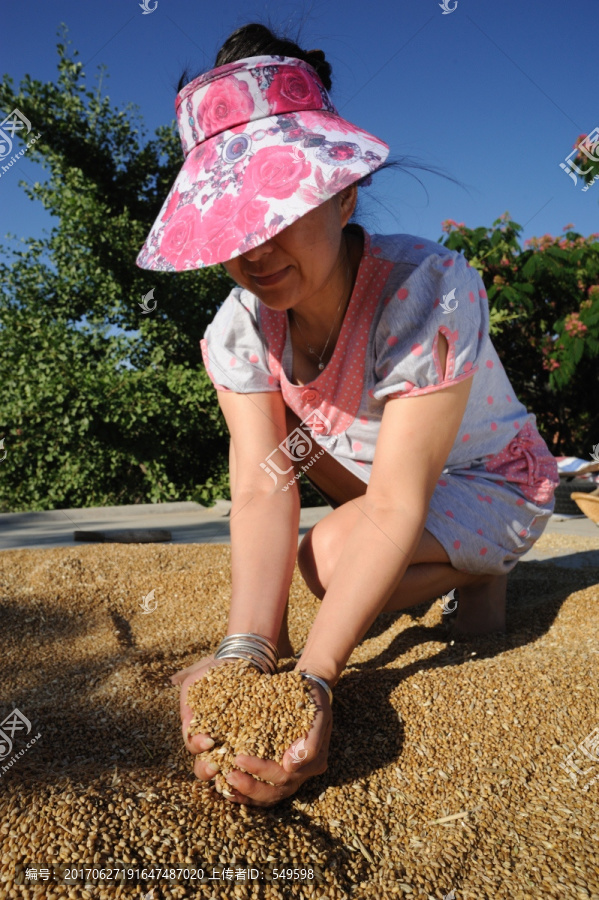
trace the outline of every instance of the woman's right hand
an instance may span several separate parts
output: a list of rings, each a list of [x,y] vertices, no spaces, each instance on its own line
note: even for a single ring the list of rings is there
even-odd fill
[[[181,685],[180,708],[184,743],[188,751],[193,754],[197,754],[214,746],[214,742],[210,735],[201,733],[189,737],[188,732],[194,714],[192,709],[187,703],[187,694],[190,686],[199,680],[214,667],[230,662],[226,659],[215,659],[213,655],[202,659],[188,667],[177,672],[171,676],[171,683]]]

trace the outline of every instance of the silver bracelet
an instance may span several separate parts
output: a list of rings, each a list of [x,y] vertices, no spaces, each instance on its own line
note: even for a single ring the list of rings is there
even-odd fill
[[[228,658],[234,659],[239,658],[246,659],[263,673],[276,674],[279,657],[277,647],[265,637],[251,633],[227,635],[221,642],[214,655],[215,659]]]
[[[234,633],[236,634],[227,635],[221,643],[227,642],[233,639],[252,639],[266,645],[278,659],[278,651],[276,645],[266,638],[264,636],[253,633]]]
[[[263,671],[269,671],[272,675],[276,670],[276,663],[271,657],[263,653],[254,645],[244,642],[230,644],[225,647],[219,647],[216,658],[244,658],[257,661]]]
[[[242,646],[237,646],[233,644],[226,648],[219,648],[215,654],[215,659],[231,658],[232,659],[245,659],[251,662],[265,674],[274,674],[277,670],[275,662],[270,658],[262,654],[257,650]]]
[[[229,652],[219,653],[217,657],[215,654],[215,659],[230,659],[234,660],[245,659],[263,674],[273,674],[265,664],[260,662],[254,657],[248,653],[247,655],[244,651],[233,651]]]
[[[253,650],[269,660],[271,669],[272,668],[276,671],[279,658],[277,647],[264,637],[251,633],[244,634],[240,633],[226,636],[221,642],[218,650],[230,650],[233,646],[236,650],[240,645]]]
[[[326,691],[331,705],[333,701],[333,694],[331,689],[327,682],[323,679],[315,675],[305,672],[301,671],[301,676],[304,678],[311,679],[317,683]]]

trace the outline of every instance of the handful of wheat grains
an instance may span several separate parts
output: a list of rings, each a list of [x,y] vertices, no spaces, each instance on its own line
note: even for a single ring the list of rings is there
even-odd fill
[[[284,671],[271,675],[262,674],[248,661],[240,659],[215,667],[188,689],[187,703],[195,713],[189,728],[189,736],[199,733],[209,734],[215,742],[214,747],[197,755],[218,765],[219,771],[214,778],[216,790],[226,796],[232,796],[224,776],[234,769],[245,769],[234,764],[234,757],[239,753],[281,762],[286,750],[300,737],[307,737],[316,713],[316,705],[307,682],[297,671]]]

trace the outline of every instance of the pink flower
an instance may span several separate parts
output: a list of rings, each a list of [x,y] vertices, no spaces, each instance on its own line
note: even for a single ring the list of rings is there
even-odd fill
[[[565,331],[572,337],[581,337],[588,331],[587,327],[580,319],[580,313],[573,313],[566,317],[564,325]]]
[[[323,110],[322,112],[301,111],[301,121],[306,127],[320,133],[324,133],[334,131],[345,134],[352,134],[359,133],[360,129],[349,125],[344,120],[333,114]]]
[[[251,236],[260,232],[260,239],[264,238],[265,218],[269,211],[269,205],[266,201],[252,198],[251,194],[242,192],[238,197],[226,195],[216,201],[201,220],[201,259],[205,264],[210,265],[229,258],[237,251],[242,251],[252,245]]]
[[[339,192],[351,184],[356,180],[355,175],[351,170],[346,168],[340,169],[339,168],[334,170],[333,174],[331,176],[324,184],[324,193],[334,194]]]
[[[265,219],[270,207],[268,202],[256,198],[252,199],[250,195],[245,195],[243,191],[238,200],[238,212],[234,219],[236,227],[244,234],[248,234],[260,231],[264,227]]]
[[[201,223],[202,248],[201,255],[202,261],[208,265],[214,264],[223,259],[227,259],[237,248],[246,235],[237,226],[236,218],[239,214],[240,201],[238,197],[228,194],[216,201],[203,217]]]
[[[197,258],[197,247],[192,248],[193,241],[197,240],[201,215],[199,211],[194,205],[190,205],[174,213],[163,231],[159,249],[160,254],[172,264],[179,267],[186,262],[194,262]],[[195,252],[196,256],[193,260],[189,256]]]
[[[448,232],[448,234],[452,227],[457,227],[457,224],[455,220],[449,219],[447,219],[442,222],[442,230]]]
[[[244,192],[279,199],[289,198],[296,190],[300,181],[308,177],[311,171],[311,166],[307,161],[304,154],[296,148],[278,147],[266,147],[257,151],[250,160],[245,173],[244,184]]]
[[[254,109],[254,102],[250,94],[248,85],[232,76],[217,81],[209,87],[198,108],[197,115],[197,120],[206,138],[247,121]]]
[[[542,364],[543,368],[548,371],[553,371],[560,368],[560,363],[553,359],[549,360],[544,360]]]
[[[271,84],[266,92],[266,98],[270,106],[271,114],[283,113],[310,108],[320,108],[322,104],[322,97],[315,81],[308,73],[299,68],[294,67],[290,70],[279,72],[275,75]]]
[[[175,190],[172,195],[169,201],[165,211],[162,217],[161,216],[161,221],[167,221],[173,214],[178,204],[180,197],[179,191]]]

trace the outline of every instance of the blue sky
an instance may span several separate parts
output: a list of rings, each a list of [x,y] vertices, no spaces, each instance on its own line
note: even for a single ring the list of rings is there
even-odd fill
[[[591,89],[597,84],[596,0],[579,0],[574,9],[556,0],[459,0],[454,12],[444,15],[437,0],[319,0],[298,1],[226,0],[215,4],[186,0],[159,0],[155,11],[144,16],[137,0],[56,0],[46,4],[23,0],[3,8],[0,72],[12,75],[16,87],[25,73],[43,81],[56,79],[58,24],[66,22],[72,47],[79,51],[91,87],[100,62],[109,68],[103,86],[117,109],[132,101],[138,105],[148,132],[173,120],[176,84],[183,68],[189,66],[193,74],[213,66],[217,50],[233,29],[250,21],[265,21],[293,35],[300,24],[303,47],[323,49],[333,67],[333,101],[344,116],[388,142],[393,156],[409,155],[426,165],[436,166],[465,184],[466,189],[431,173],[415,171],[429,193],[409,175],[399,172],[381,173],[363,193],[362,222],[369,231],[407,232],[435,240],[442,236],[441,221],[449,217],[470,227],[488,226],[507,210],[524,228],[520,241],[549,232],[559,236],[569,222],[584,236],[599,230],[599,183],[583,193],[558,166],[571,151],[578,135],[599,125],[599,108]],[[18,184],[20,178],[40,179],[44,173],[24,157],[0,178],[0,241],[10,232],[18,237],[40,236],[54,221],[40,206],[29,201]],[[52,128],[51,121],[31,123],[38,132]]]

